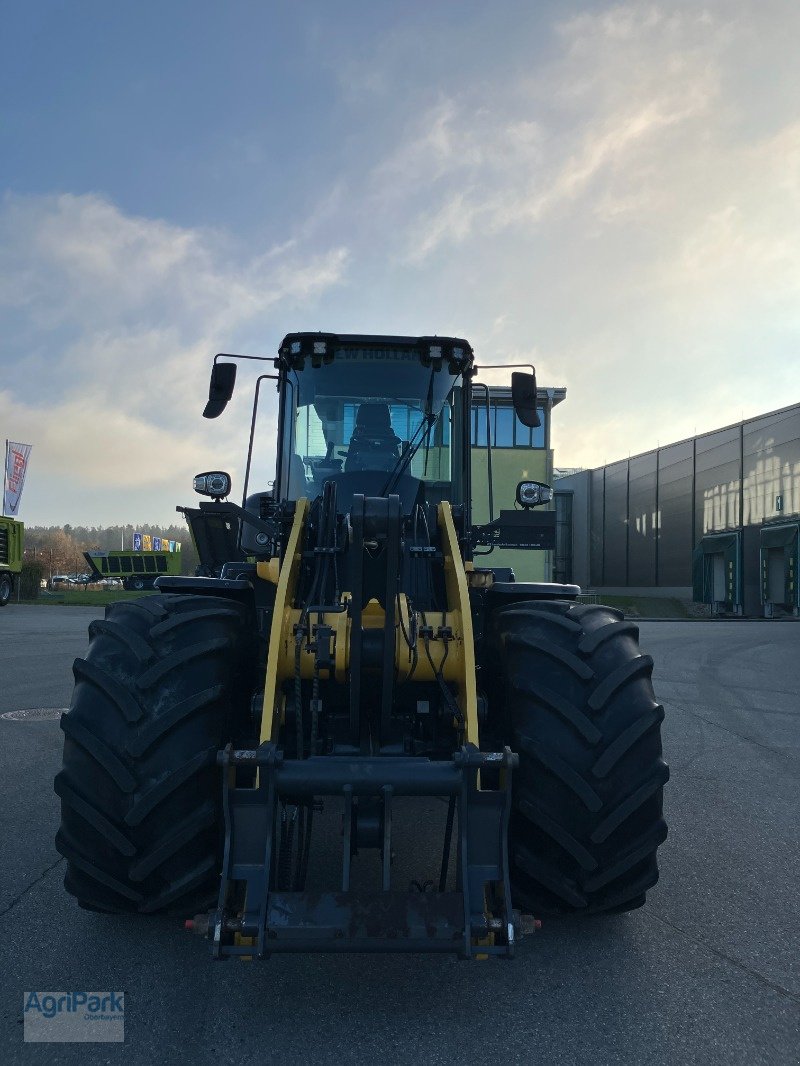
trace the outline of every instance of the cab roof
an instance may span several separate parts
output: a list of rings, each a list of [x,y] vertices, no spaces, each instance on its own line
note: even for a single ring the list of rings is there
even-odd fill
[[[457,369],[462,372],[472,367],[474,355],[472,347],[464,338],[437,336],[404,336],[382,335],[340,334],[321,332],[299,332],[286,334],[279,348],[279,362],[291,363],[293,358],[309,356],[320,358],[326,361],[333,359],[335,350],[343,348],[392,348],[418,352],[424,365],[433,360],[443,360],[457,365]]]

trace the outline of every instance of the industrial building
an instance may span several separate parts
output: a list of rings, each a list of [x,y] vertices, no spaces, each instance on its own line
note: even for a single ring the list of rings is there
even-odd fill
[[[800,613],[798,575],[800,543],[800,403],[597,468],[573,473],[556,480],[557,544],[553,578],[608,592],[677,596],[709,604],[713,613],[756,617]]]
[[[475,524],[486,523],[498,516],[500,509],[512,509],[515,505],[515,495],[518,481],[533,480],[551,484],[553,477],[553,453],[551,447],[551,425],[553,408],[566,399],[566,388],[538,388],[537,397],[540,426],[532,429],[523,425],[515,416],[510,386],[487,386],[473,382],[472,471],[472,519]],[[517,580],[547,581],[552,579],[553,553],[548,551],[501,549],[494,548],[485,565],[513,567]],[[489,450],[486,439],[491,441],[491,480],[489,474]]]

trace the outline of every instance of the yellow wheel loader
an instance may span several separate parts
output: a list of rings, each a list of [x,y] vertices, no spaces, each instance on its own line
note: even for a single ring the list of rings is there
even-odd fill
[[[657,878],[656,850],[666,837],[661,794],[668,775],[659,740],[663,712],[651,689],[652,660],[639,652],[637,627],[612,608],[579,602],[577,586],[518,582],[510,570],[483,565],[494,547],[552,549],[555,512],[538,508],[553,496],[548,486],[530,481],[506,488],[508,506],[488,523],[473,524],[470,462],[475,356],[463,338],[288,334],[256,389],[242,504],[230,502],[231,478],[220,470],[197,475],[194,488],[208,499],[185,511],[201,553],[201,577],[160,576],[156,595],[113,605],[90,628],[89,653],[74,663],[75,695],[62,721],[65,759],[54,784],[63,810],[56,846],[67,860],[65,886],[84,908],[108,912],[171,913],[208,939],[213,957],[264,957],[287,952],[451,952],[463,957],[512,956],[517,940],[545,915],[615,913],[639,907]],[[238,356],[215,357],[205,417],[218,417],[233,394]],[[527,427],[538,425],[535,374],[514,372],[511,392],[517,419]],[[257,485],[263,461],[254,427],[263,415],[277,427],[277,466],[271,486]],[[442,815],[404,822],[419,801]],[[435,864],[401,880],[397,870],[429,861],[435,846]],[[309,878],[319,848],[335,856]],[[398,855],[411,830],[411,854]]]

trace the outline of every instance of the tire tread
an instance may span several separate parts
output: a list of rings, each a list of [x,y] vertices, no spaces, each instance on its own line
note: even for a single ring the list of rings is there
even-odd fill
[[[520,752],[520,764],[514,775],[510,850],[513,900],[538,913],[572,914],[619,913],[639,906],[658,877],[656,852],[668,832],[662,816],[662,791],[670,774],[661,754],[660,726],[665,712],[652,693],[653,659],[638,650],[638,627],[619,611],[596,604],[576,604],[554,601],[515,605],[498,610],[490,621],[493,642],[494,698],[490,698],[490,718],[498,742],[510,743]]]
[[[85,909],[102,912],[191,913],[215,902],[221,853],[221,799],[216,762],[217,751],[247,727],[256,667],[254,627],[247,606],[230,599],[210,602],[198,595],[159,594],[109,605],[105,619],[91,623],[89,653],[73,662],[75,688],[70,709],[60,720],[64,736],[64,763],[53,784],[63,811],[55,847],[68,860],[63,884]]]

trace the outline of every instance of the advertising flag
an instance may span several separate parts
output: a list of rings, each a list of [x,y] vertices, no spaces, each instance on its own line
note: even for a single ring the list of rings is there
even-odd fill
[[[134,532],[133,537],[133,551],[142,551],[142,532]]]
[[[144,534],[142,536],[142,549],[145,551],[152,551],[152,535]]]
[[[162,541],[160,537],[153,536],[153,551],[162,551]]]
[[[176,543],[174,540],[170,540],[169,543],[169,548],[170,552],[175,552],[176,550]]]
[[[3,514],[13,518],[17,517],[30,454],[32,446],[11,441],[7,441],[3,501]]]

